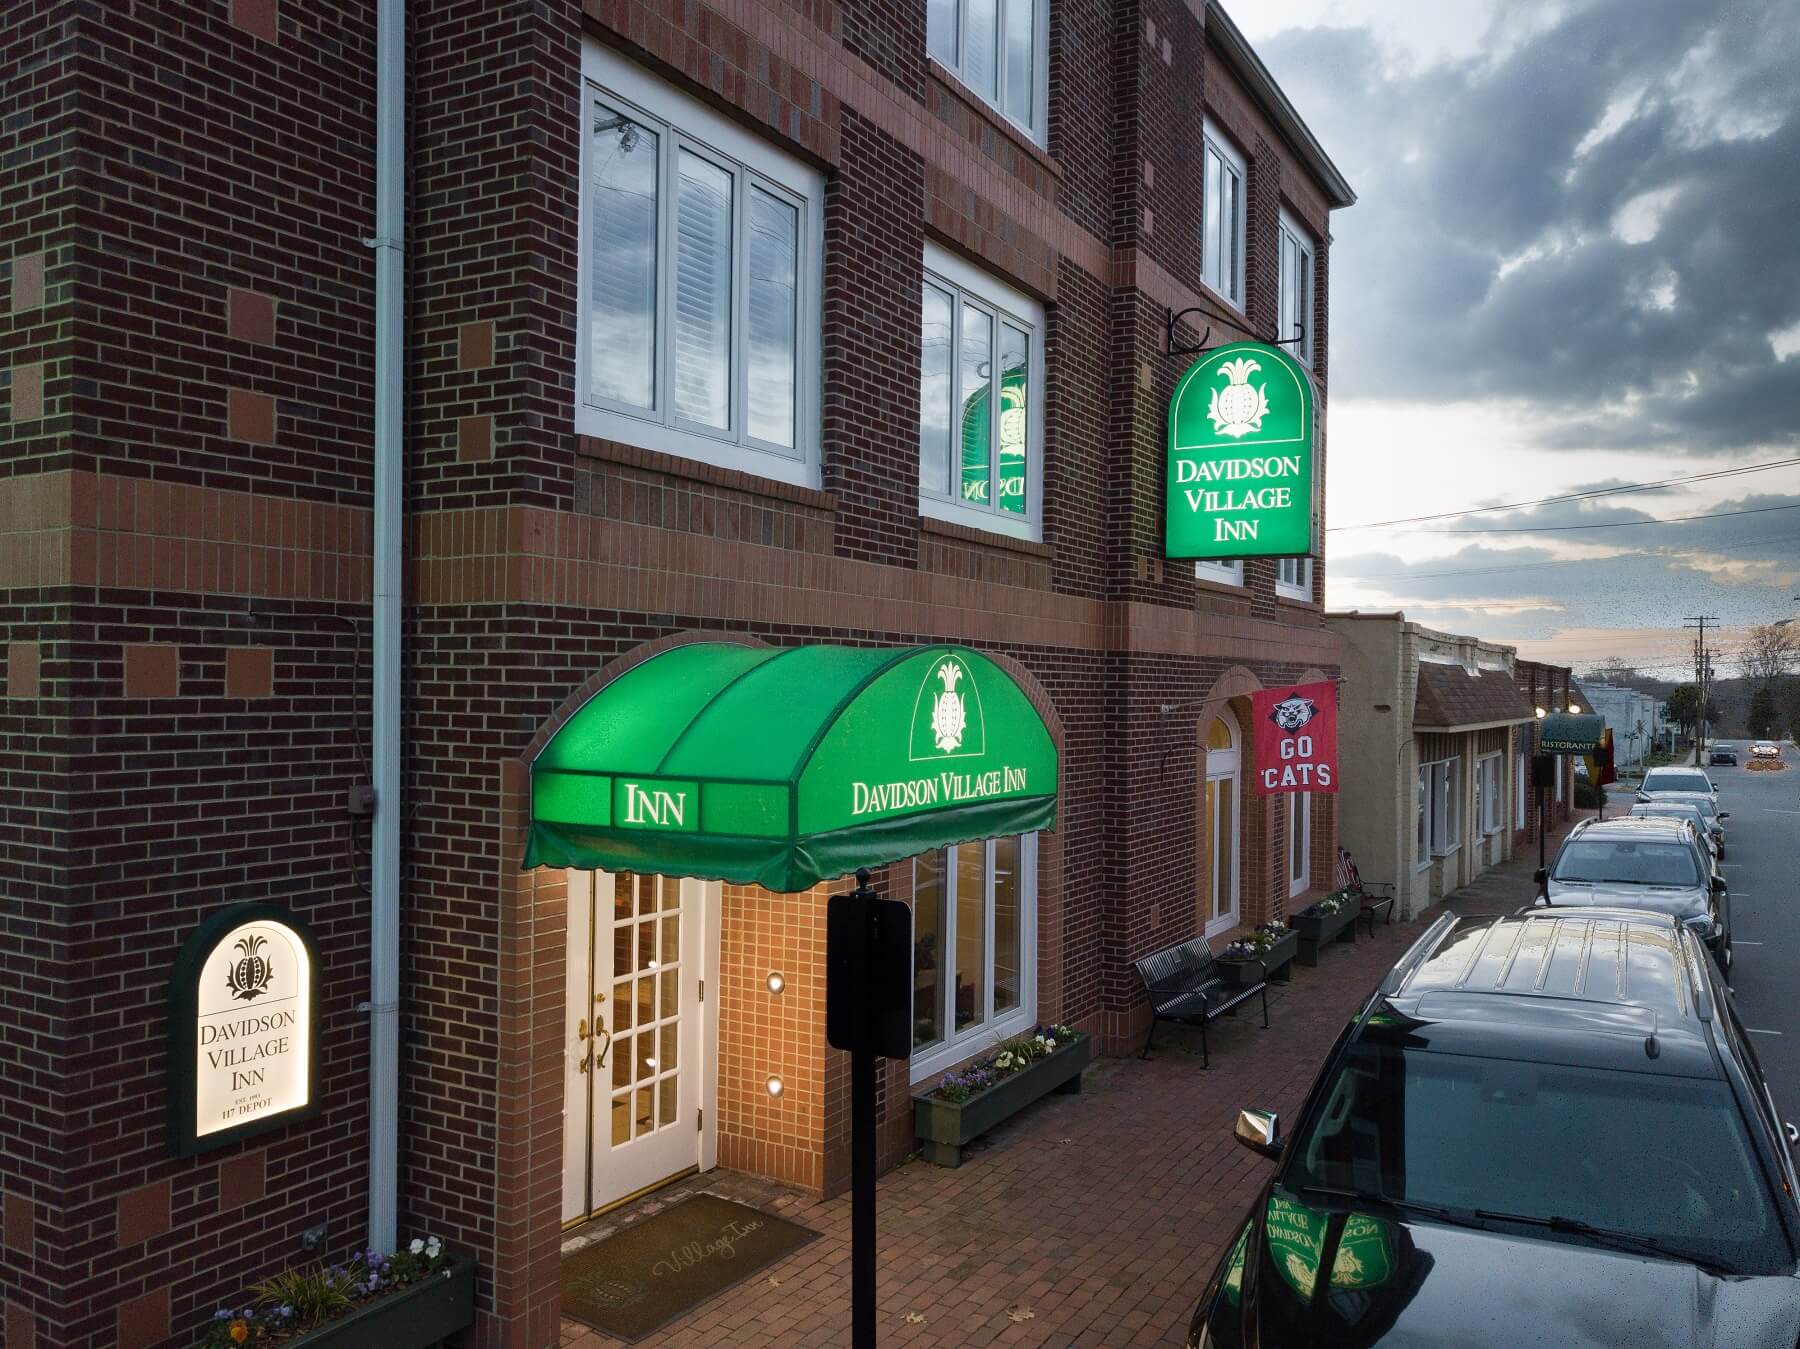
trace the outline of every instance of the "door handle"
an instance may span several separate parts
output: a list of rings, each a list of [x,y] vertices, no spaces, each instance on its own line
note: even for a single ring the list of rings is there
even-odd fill
[[[596,1034],[605,1038],[599,1046],[597,1067],[604,1068],[609,1054],[613,1036],[608,1028],[601,1026],[596,1026]]]
[[[588,1021],[584,1018],[578,1022],[577,1036],[578,1040],[585,1041],[589,1038]]]

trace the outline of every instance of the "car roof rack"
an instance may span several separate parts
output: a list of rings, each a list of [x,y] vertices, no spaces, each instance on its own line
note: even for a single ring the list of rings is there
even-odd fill
[[[1446,912],[1439,916],[1402,956],[1383,979],[1378,991],[1383,995],[1398,992],[1411,972],[1436,949],[1444,937],[1458,922],[1458,914]],[[1500,916],[1495,915],[1493,920],[1498,921]],[[1369,1009],[1365,1008],[1365,1019]]]

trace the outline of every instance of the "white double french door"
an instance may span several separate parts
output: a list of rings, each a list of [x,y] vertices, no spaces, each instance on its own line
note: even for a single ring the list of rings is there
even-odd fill
[[[569,886],[564,1198],[563,1221],[575,1222],[709,1161],[703,1109],[712,1045],[704,1004],[709,899],[717,895],[717,885],[660,876],[570,871]]]

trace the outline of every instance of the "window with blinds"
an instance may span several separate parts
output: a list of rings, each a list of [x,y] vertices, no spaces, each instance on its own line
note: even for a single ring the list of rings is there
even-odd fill
[[[578,430],[809,486],[817,483],[817,384],[822,176],[614,54],[592,47],[583,57],[588,79],[581,211],[583,215]]]
[[[1280,257],[1278,336],[1289,351],[1302,363],[1310,366],[1313,358],[1312,317],[1314,273],[1314,248],[1311,235],[1284,209],[1280,215],[1279,233]]]

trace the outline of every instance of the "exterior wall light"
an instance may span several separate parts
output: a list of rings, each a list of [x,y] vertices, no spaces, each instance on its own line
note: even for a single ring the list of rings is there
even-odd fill
[[[766,977],[766,985],[770,993],[777,995],[784,991],[785,981],[781,973],[772,970]]]
[[[778,1098],[783,1094],[784,1086],[782,1079],[778,1076],[771,1075],[766,1081],[766,1088],[771,1097]]]
[[[1542,719],[1547,715],[1547,709],[1538,706],[1535,710],[1537,718]]]
[[[1579,714],[1582,710],[1579,704],[1571,702],[1568,706],[1568,712],[1572,714]]]

